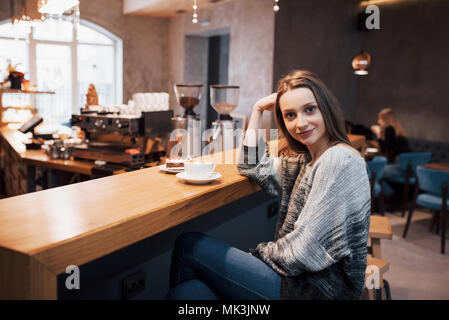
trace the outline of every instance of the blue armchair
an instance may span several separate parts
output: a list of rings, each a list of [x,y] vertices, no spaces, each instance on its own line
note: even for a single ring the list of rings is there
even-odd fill
[[[441,253],[445,254],[445,240],[446,218],[447,209],[449,205],[448,194],[449,176],[449,172],[445,171],[426,168],[419,166],[417,168],[417,185],[413,197],[412,205],[411,205],[403,235],[405,239],[410,224],[414,209],[418,205],[434,210],[434,215],[439,213],[440,217],[441,249]],[[425,192],[418,195],[418,188]]]
[[[408,203],[409,191],[410,185],[415,185],[416,179],[416,166],[424,164],[429,163],[432,155],[430,152],[425,152],[421,153],[403,153],[399,155],[398,162],[395,164],[385,166],[384,179],[395,183],[404,184],[403,198],[402,209],[403,218],[408,207]]]

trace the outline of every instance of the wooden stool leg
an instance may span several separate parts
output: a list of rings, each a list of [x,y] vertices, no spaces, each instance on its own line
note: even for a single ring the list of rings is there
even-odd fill
[[[381,247],[380,242],[381,240],[377,238],[371,238],[372,246],[372,256],[376,258],[381,259]]]
[[[378,289],[374,289],[370,290],[373,291],[374,300],[386,300],[383,298],[387,296],[384,293],[383,278],[380,274],[379,279],[380,283],[380,287]]]

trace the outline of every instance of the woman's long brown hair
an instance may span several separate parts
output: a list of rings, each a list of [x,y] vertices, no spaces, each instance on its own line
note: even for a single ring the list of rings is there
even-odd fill
[[[280,154],[287,155],[292,155],[307,152],[307,147],[292,137],[288,132],[285,125],[280,107],[280,99],[284,93],[290,90],[304,87],[310,89],[313,93],[323,117],[325,123],[326,131],[333,145],[340,143],[351,145],[345,130],[343,115],[338,101],[324,83],[314,74],[308,71],[302,70],[294,70],[280,80],[278,84],[277,95],[274,114],[277,126],[280,132],[281,142],[279,149]]]

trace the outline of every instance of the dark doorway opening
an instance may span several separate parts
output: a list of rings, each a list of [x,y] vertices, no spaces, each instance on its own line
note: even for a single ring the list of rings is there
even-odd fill
[[[230,37],[229,33],[224,35],[214,36],[209,38],[208,70],[208,81],[207,90],[205,90],[206,95],[207,99],[207,124],[206,128],[210,128],[213,121],[217,120],[218,116],[217,112],[211,107],[210,102],[210,92],[209,85],[220,84],[228,84],[229,51]]]

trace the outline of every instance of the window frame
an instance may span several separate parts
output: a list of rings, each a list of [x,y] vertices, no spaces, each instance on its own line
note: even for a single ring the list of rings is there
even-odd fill
[[[72,87],[72,113],[77,114],[79,113],[82,101],[78,101],[80,94],[78,90],[78,45],[83,45],[106,46],[114,48],[114,68],[113,72],[114,76],[113,82],[114,88],[114,95],[113,100],[115,104],[123,104],[123,42],[121,38],[108,30],[94,23],[84,19],[80,19],[80,24],[95,31],[100,33],[112,41],[112,44],[106,44],[78,41],[77,36],[77,29],[73,27],[73,36],[72,41],[44,40],[38,40],[33,38],[33,32],[31,32],[25,37],[12,37],[0,36],[0,39],[14,40],[15,39],[25,41],[27,45],[28,55],[29,76],[32,83],[37,83],[36,48],[38,44],[48,44],[65,45],[71,47]],[[0,21],[0,25],[10,23],[9,19]]]

